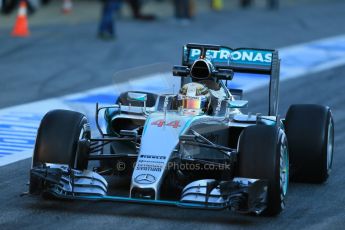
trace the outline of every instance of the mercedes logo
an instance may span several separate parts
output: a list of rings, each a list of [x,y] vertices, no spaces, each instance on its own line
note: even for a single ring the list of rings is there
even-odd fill
[[[135,179],[135,183],[136,182],[139,184],[151,184],[155,182],[156,180],[156,179],[153,175],[149,174],[140,174],[142,175],[138,175]]]

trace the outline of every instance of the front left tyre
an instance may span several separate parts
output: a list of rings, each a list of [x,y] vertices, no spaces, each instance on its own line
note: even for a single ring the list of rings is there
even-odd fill
[[[49,163],[67,165],[71,168],[81,170],[86,169],[88,164],[88,152],[82,147],[84,142],[87,142],[91,137],[88,120],[83,114],[77,112],[65,110],[54,110],[47,113],[42,119],[38,130],[32,161],[32,168]],[[41,183],[40,179],[30,175],[29,194],[35,194],[40,193]]]

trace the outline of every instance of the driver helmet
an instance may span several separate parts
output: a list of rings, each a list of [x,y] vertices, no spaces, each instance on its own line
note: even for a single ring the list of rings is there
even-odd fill
[[[178,97],[178,99],[180,103],[180,108],[187,110],[198,112],[207,112],[210,104],[210,93],[208,88],[202,84],[194,82],[190,83],[188,83],[183,86],[180,90]]]

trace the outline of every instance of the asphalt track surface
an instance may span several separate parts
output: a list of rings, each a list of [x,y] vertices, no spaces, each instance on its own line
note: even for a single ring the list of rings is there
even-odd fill
[[[246,46],[276,48],[345,33],[345,29],[341,26],[345,19],[345,3],[338,2],[332,5],[301,6],[283,9],[278,12],[256,11],[252,10],[200,15],[192,26],[181,27],[166,21],[136,27],[133,22],[124,22],[119,24],[120,37],[115,44],[103,43],[87,37],[94,34],[95,24],[86,24],[78,27],[78,33],[72,32],[77,28],[37,28],[37,34],[25,42],[1,38],[0,55],[2,77],[0,87],[3,96],[0,102],[1,107],[52,97],[107,84],[111,79],[110,74],[117,70],[160,61],[179,63],[180,45],[188,41],[226,44],[233,46]],[[345,97],[345,66],[281,83],[280,104],[280,114],[284,115],[289,105],[295,103],[316,103],[331,106],[335,121],[335,150],[333,170],[328,182],[322,185],[293,184],[289,187],[287,207],[278,217],[260,217],[241,215],[225,211],[221,212],[179,209],[170,207],[104,202],[69,202],[45,201],[37,197],[19,197],[27,188],[30,160],[24,160],[0,168],[0,229],[154,229],[344,229],[345,224],[345,168],[344,145]],[[259,89],[246,95],[250,102],[252,111],[263,110],[264,89]],[[136,34],[140,34],[141,42],[137,42]],[[149,30],[160,32],[150,35]],[[217,25],[211,24],[217,20]],[[70,41],[65,36],[71,36]],[[70,56],[65,54],[70,50]]]

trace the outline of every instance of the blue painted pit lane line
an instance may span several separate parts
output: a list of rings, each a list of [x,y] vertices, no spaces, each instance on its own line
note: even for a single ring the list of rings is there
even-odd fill
[[[90,97],[85,97],[81,98],[68,100],[70,102],[87,103],[93,103],[97,102],[101,104],[108,104],[115,103],[116,99],[118,95],[116,94],[111,95],[109,94],[97,94],[93,95],[88,96]]]
[[[4,150],[0,151],[0,156],[4,157],[1,155],[11,155],[17,153],[17,151],[9,151]]]
[[[8,112],[8,113],[0,115],[0,155],[2,158],[2,160],[8,156],[14,156],[20,154],[24,152],[31,152],[34,146],[36,135],[37,129],[42,115],[35,115],[28,113],[20,113]]]
[[[31,157],[37,130],[40,121],[46,112],[53,109],[65,109],[76,110],[87,115],[92,126],[94,123],[95,102],[99,102],[102,104],[113,104],[117,96],[116,92],[131,90],[151,90],[157,92],[167,88],[174,84],[172,80],[171,73],[161,73],[148,76],[139,80],[128,82],[129,86],[117,85],[113,85],[99,88],[75,94],[17,106],[0,110],[0,166]],[[324,39],[279,49],[281,61],[281,81],[302,76],[308,74],[318,72],[340,66],[345,64],[345,35]],[[240,76],[230,84],[232,88],[242,88],[246,92],[253,90],[268,83],[262,76],[247,75]],[[7,147],[12,147],[17,149],[9,151]],[[176,88],[168,92],[176,92]]]

